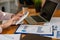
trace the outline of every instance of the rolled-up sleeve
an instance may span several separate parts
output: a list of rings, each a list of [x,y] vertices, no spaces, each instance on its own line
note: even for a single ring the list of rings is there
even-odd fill
[[[11,19],[11,16],[15,14],[4,12],[0,12],[0,20],[7,20]]]
[[[7,20],[11,19],[11,18],[13,14],[9,13],[4,13],[7,15],[3,16],[2,16],[1,20]]]

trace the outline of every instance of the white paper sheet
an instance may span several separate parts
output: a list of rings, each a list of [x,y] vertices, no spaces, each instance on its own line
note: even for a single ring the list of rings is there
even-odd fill
[[[46,36],[48,37],[60,39],[60,17],[53,17],[50,22],[43,24],[46,25],[53,25],[55,30],[54,31],[54,36]]]
[[[50,25],[48,26],[44,25],[46,26],[38,25],[19,25],[21,26],[17,29],[16,33],[26,33],[39,34],[52,34],[52,26]]]
[[[0,40],[20,40],[20,38],[21,34],[2,34],[4,35],[0,34]]]

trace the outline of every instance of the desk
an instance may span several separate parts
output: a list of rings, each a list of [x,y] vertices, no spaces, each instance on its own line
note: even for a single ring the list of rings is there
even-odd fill
[[[16,30],[18,26],[12,26],[3,30],[2,34],[14,34],[14,33]],[[60,17],[60,10],[57,10],[55,11],[53,16],[56,17]],[[34,13],[35,9],[34,11],[33,9],[28,11],[30,12],[29,16],[33,15],[37,15],[38,14]],[[21,36],[24,37],[26,35]],[[24,22],[26,23],[25,20]],[[57,39],[52,39],[55,40]]]

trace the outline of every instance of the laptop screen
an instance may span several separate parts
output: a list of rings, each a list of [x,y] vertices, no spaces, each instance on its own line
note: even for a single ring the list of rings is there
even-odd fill
[[[43,7],[42,6],[42,10],[41,13],[42,11],[41,15],[42,17],[49,21],[50,21],[51,18],[55,9],[56,8],[58,3],[57,3],[50,1],[46,1]]]

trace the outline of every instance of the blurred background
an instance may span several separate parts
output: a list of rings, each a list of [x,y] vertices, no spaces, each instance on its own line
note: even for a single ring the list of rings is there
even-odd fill
[[[17,0],[0,0],[0,10],[11,13],[16,13],[17,9],[16,2],[15,1]],[[60,0],[51,0],[56,2],[59,3],[58,7],[56,8],[59,9],[60,9],[60,4]]]
[[[11,13],[15,13],[16,11],[16,9],[15,0],[0,0],[0,10]]]

